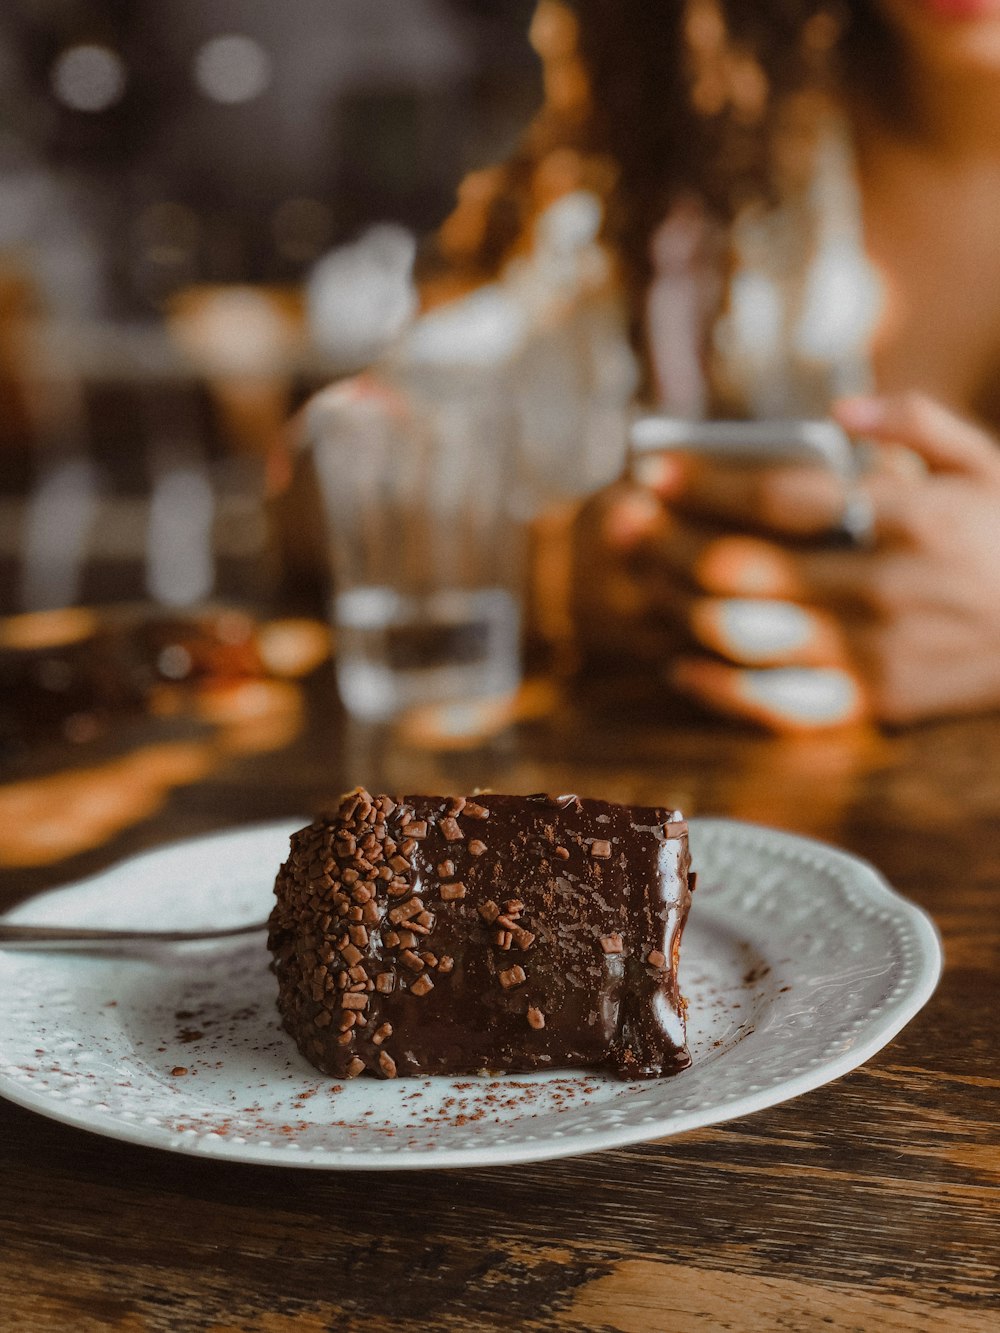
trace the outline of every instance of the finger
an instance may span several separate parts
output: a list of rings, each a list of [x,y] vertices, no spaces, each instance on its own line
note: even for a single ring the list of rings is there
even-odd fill
[[[843,633],[835,619],[827,613],[790,602],[772,599],[706,598],[694,601],[688,612],[688,622],[696,641],[736,664],[752,666],[773,666],[780,665],[847,666],[848,659]]]
[[[1000,478],[1000,449],[989,434],[929,397],[918,392],[897,395],[852,397],[839,400],[832,409],[833,417],[849,432],[905,446],[924,459],[932,470],[958,473],[995,480]]]
[[[759,538],[739,536],[720,536],[717,528],[687,521],[665,509],[655,497],[639,488],[617,494],[613,505],[602,514],[596,547],[603,545],[628,571],[629,578],[734,595],[791,597],[787,563],[780,547]]]
[[[815,467],[761,469],[702,469],[692,473],[674,502],[674,509],[705,522],[713,521],[793,541],[833,537],[842,532],[847,504],[863,501],[871,514],[871,543],[892,543],[911,538],[910,514],[918,498],[917,487],[926,474],[926,465],[909,450],[888,446],[878,449],[872,466],[860,480],[848,481],[826,469]]]
[[[600,530],[602,539],[611,549],[620,553],[627,553],[645,542],[653,541],[667,522],[661,502],[651,493],[642,487],[625,484],[612,496],[602,517]]]
[[[879,621],[891,619],[901,605],[920,596],[920,582],[927,576],[922,562],[903,549],[794,551],[759,538],[727,536],[703,540],[686,552],[688,578],[697,590],[714,598],[767,599],[807,605],[825,611]]]
[[[667,518],[657,521],[655,530],[642,536],[629,555],[624,581],[643,598],[643,605],[632,608],[634,615],[665,611],[676,615],[678,598],[685,599],[692,592],[714,598],[763,599],[810,605],[824,610],[882,620],[890,617],[901,599],[914,595],[921,568],[907,549],[920,542],[921,523],[900,491],[882,506],[880,545],[873,550],[797,550],[757,536],[723,535],[705,527]]]
[[[673,612],[670,599],[677,581],[664,575],[663,565],[636,554],[634,549],[650,528],[658,528],[665,518],[661,504],[641,488],[624,483],[611,488],[582,511],[574,530],[574,556],[569,608],[578,645],[590,659],[624,655],[655,663],[676,652],[681,643],[691,644],[686,631],[679,635],[680,618]]]
[[[675,534],[675,539],[663,549],[663,558],[677,562],[675,567],[701,592],[718,597],[766,598],[792,601],[808,599],[801,596],[805,587],[801,573],[791,552],[775,543],[751,536],[708,536],[690,529]]]
[[[854,676],[845,669],[796,666],[764,669],[748,669],[700,658],[678,659],[670,673],[673,685],[713,710],[784,734],[847,726],[862,720],[865,710],[862,691]]]
[[[754,529],[798,539],[823,535],[836,525],[844,506],[845,482],[828,469],[814,466],[714,466],[704,463],[687,469],[671,500],[672,505],[683,514],[748,529]]]

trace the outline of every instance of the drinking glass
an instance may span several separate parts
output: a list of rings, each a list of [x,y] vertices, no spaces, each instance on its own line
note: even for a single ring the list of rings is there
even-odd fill
[[[522,533],[514,511],[515,419],[503,383],[494,375],[465,368],[450,372],[372,373],[332,388],[313,402],[308,426],[326,515],[334,586],[331,611],[336,634],[336,671],[342,699],[349,712],[362,720],[388,720],[419,706],[500,702],[511,697],[520,683]]]

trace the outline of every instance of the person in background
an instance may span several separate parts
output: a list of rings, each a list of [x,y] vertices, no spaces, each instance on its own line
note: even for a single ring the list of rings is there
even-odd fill
[[[814,466],[737,467],[668,454],[584,504],[576,522],[573,610],[581,641],[594,656],[632,653],[681,691],[713,710],[783,731],[833,726],[864,718],[892,724],[1000,705],[1000,23],[1000,0],[541,0],[531,33],[544,62],[545,105],[513,159],[468,181],[423,276],[427,301],[451,300],[523,262],[537,219],[563,195],[596,195],[603,204],[604,289],[635,349],[641,399],[682,417],[832,417],[867,443],[868,466],[855,487]]]

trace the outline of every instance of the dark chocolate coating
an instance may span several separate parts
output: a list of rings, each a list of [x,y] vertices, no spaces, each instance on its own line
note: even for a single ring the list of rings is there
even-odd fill
[[[575,797],[485,795],[463,798],[410,795],[397,801],[356,791],[343,799],[339,812],[292,835],[290,856],[277,875],[269,938],[284,1024],[309,1062],[333,1076],[454,1074],[587,1067],[634,1079],[674,1073],[690,1064],[675,966],[689,902],[687,827],[666,809],[624,806]]]

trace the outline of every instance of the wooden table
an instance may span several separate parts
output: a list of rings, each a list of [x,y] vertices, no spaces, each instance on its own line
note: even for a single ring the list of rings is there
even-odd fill
[[[21,795],[48,781],[94,845],[53,861],[30,836],[43,817],[28,799],[17,833],[39,864],[3,874],[0,906],[163,841],[236,823],[305,812],[355,779],[407,787],[571,790],[755,819],[832,840],[873,860],[896,886],[931,911],[944,937],[948,967],[931,1004],[883,1051],[850,1076],[771,1110],[684,1137],[550,1163],[493,1169],[361,1175],[234,1165],[146,1150],[79,1132],[0,1101],[0,1327],[29,1330],[260,1330],[522,1328],[656,1329],[995,1330],[1000,1327],[1000,1088],[996,1036],[1000,999],[1000,716],[944,722],[891,736],[862,734],[779,742],[678,714],[676,707],[643,692],[599,689],[524,718],[481,749],[446,750],[402,744],[375,763],[343,725],[328,677],[318,676],[305,713],[257,735],[147,734],[129,723],[94,746],[30,756],[18,771]],[[147,768],[157,774],[127,821],[99,820],[78,797],[116,772],[131,793]]]

